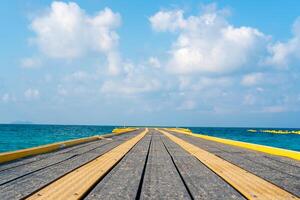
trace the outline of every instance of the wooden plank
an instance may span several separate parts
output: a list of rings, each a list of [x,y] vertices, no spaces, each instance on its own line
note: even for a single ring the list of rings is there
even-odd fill
[[[79,149],[74,149],[71,151],[67,151],[61,150],[65,153],[58,153],[58,152],[47,155],[48,156],[43,158],[45,159],[36,160],[33,162],[28,163],[21,165],[13,167],[11,167],[9,163],[10,168],[5,170],[0,171],[1,178],[0,181],[0,186],[6,183],[19,177],[23,177],[27,174],[33,173],[49,166],[52,166],[56,164],[64,162],[79,156],[83,154],[87,153],[104,145],[111,142],[105,139],[101,140],[100,140],[93,142],[86,146],[82,146],[84,147]],[[16,162],[19,163],[21,162]]]
[[[137,198],[144,199],[191,199],[191,197],[187,190],[176,169],[172,161],[170,156],[167,152],[163,144],[161,139],[161,135],[155,130],[150,130],[153,134],[152,142],[151,144],[149,156],[147,164],[140,196]]]
[[[91,137],[83,138],[72,140],[54,143],[52,144],[44,145],[36,147],[19,150],[11,152],[0,153],[0,163],[2,163],[18,159],[26,157],[35,155],[49,152],[64,148],[69,146],[73,146],[79,144],[97,140],[101,139],[103,137],[97,136],[93,136]]]
[[[46,187],[28,197],[27,199],[79,199],[83,197],[97,182],[99,180],[119,161],[132,147],[144,137],[148,130],[142,131],[142,133],[127,141],[110,151],[87,164],[75,170],[52,183]]]
[[[0,199],[7,199],[11,200],[16,199],[21,199],[42,187],[46,186],[46,185],[67,173],[100,156],[127,140],[137,135],[141,131],[135,131],[130,133],[112,137],[112,140],[100,140],[97,148],[82,154],[76,154],[70,159],[64,161],[60,163],[50,166],[49,165],[41,170],[30,173],[25,175],[5,184],[5,185],[0,186]],[[0,177],[2,177],[3,173],[1,173]],[[48,157],[51,158],[56,155]]]
[[[49,144],[36,147],[29,148],[15,151],[9,152],[0,153],[0,164],[3,163],[26,157],[50,152],[64,148],[84,143],[103,139],[103,137],[108,137],[112,135],[116,135],[136,130],[137,129],[119,129],[114,133],[105,135],[99,135],[83,138],[76,139],[65,141]]]
[[[192,136],[174,132],[170,132],[174,135],[218,156],[219,157],[252,173],[298,196],[300,196],[300,162],[289,158],[276,156],[246,149],[224,144],[203,139]]]
[[[104,177],[88,195],[84,198],[85,200],[102,199],[102,200],[109,199],[119,200],[128,199],[128,200],[135,199],[137,195],[142,177],[143,172],[149,152],[152,135],[151,133],[148,133],[141,141],[137,143],[113,169]]]
[[[300,161],[300,152],[289,150],[278,148],[261,145],[244,142],[226,139],[215,137],[200,134],[196,134],[188,131],[184,131],[180,129],[173,128],[169,129],[166,130],[169,130],[181,133],[208,140],[221,143],[235,146],[249,149],[261,152],[266,153],[273,155],[281,156],[293,159]]]
[[[261,178],[252,174],[245,170],[222,159],[218,157],[213,154],[206,151],[183,140],[165,131],[161,130],[159,131],[169,138],[198,159],[204,164],[221,177],[232,186],[247,198],[250,199],[300,199],[296,197],[296,196]]]
[[[168,151],[171,155],[173,159],[175,164],[184,180],[190,191],[194,199],[209,200],[232,199],[232,200],[237,199],[245,199],[243,196],[228,184],[221,178],[209,169],[196,158],[187,152],[178,145],[163,135],[162,140]]]
[[[102,140],[98,140],[96,141],[88,142],[83,144],[79,144],[71,147],[69,147],[56,151],[43,154],[36,155],[31,157],[28,157],[16,160],[11,162],[0,164],[0,174],[2,171],[9,170],[10,170],[17,167],[27,165],[32,163],[37,162],[41,160],[46,159],[50,157],[59,155],[63,154],[67,154],[73,151],[79,150],[85,147],[89,146],[93,144],[97,144]]]
[[[49,156],[43,159],[33,162],[11,168],[4,171],[0,172],[1,177],[0,184],[1,185],[16,179],[19,177],[27,176],[25,175],[28,174],[33,173],[48,167],[51,166],[67,161],[71,160],[69,159],[74,159],[79,156],[85,154],[94,150],[102,146],[103,145],[110,143],[110,141],[100,140],[102,141],[93,142],[93,144],[88,145],[83,148],[77,149],[74,151],[69,152],[60,154],[56,154],[53,156]]]

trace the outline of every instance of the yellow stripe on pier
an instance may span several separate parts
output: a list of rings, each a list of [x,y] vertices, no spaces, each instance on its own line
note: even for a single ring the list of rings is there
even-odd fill
[[[92,137],[84,138],[72,140],[61,142],[45,145],[40,146],[36,147],[19,150],[10,152],[0,153],[0,163],[2,163],[6,162],[25,157],[39,154],[46,153],[57,150],[63,148],[79,144],[83,143],[97,140],[103,138],[99,136],[94,136]]]
[[[269,182],[243,169],[222,159],[211,153],[206,151],[183,140],[163,130],[158,130],[162,133],[185,150],[197,158],[201,162],[222,178],[243,195],[249,199],[265,199],[263,200],[272,199],[282,199],[286,200],[293,199],[298,199],[296,196]]]
[[[76,145],[101,139],[112,136],[121,134],[123,133],[133,131],[138,129],[134,128],[120,128],[118,129],[114,129],[113,133],[109,134],[100,135],[89,137],[71,140],[60,142],[44,145],[36,147],[19,150],[15,151],[9,152],[0,153],[0,164],[6,162],[26,157],[54,151],[59,149]]]
[[[125,142],[101,156],[66,175],[55,181],[49,185],[37,192],[26,198],[31,200],[36,199],[58,200],[75,199],[81,199],[109,170],[113,168],[116,163],[137,143],[145,136],[148,131],[148,128],[141,133],[133,138]]]
[[[266,153],[273,155],[286,157],[291,158],[296,160],[300,160],[300,152],[289,150],[278,148],[261,145],[243,142],[232,140],[214,137],[205,135],[197,134],[193,133],[189,131],[176,128],[169,128],[166,130],[168,130],[189,135],[207,140],[208,140],[221,143],[230,145],[244,148],[261,152]]]

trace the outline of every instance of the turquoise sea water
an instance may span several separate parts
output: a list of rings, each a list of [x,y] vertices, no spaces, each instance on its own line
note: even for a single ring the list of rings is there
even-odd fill
[[[69,125],[0,125],[0,152],[12,151],[27,148],[56,142],[85,137],[110,133],[116,126],[91,126]]]
[[[196,127],[187,127],[193,132],[216,137],[234,140],[252,143],[281,148],[297,151],[300,151],[300,134],[276,134],[261,132],[258,130],[286,130],[291,131],[295,130],[296,131],[300,129],[296,129],[278,128],[279,129],[271,128],[222,128],[200,127],[202,128]],[[248,132],[249,129],[254,129],[259,131],[257,132]]]
[[[114,126],[92,126],[70,125],[0,125],[0,152],[12,151],[56,142],[102,134],[109,133],[116,127]],[[200,127],[185,127],[190,129],[194,132],[212,136],[253,143],[276,147],[298,151],[300,151],[300,135],[292,134],[274,134],[257,132],[255,133],[246,131],[249,129],[263,130],[260,128],[222,128]],[[282,130],[296,130],[294,129],[279,129]]]

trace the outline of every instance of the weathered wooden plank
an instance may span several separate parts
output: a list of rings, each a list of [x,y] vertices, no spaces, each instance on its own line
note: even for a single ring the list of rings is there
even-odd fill
[[[233,189],[229,184],[225,182],[192,156],[181,149],[178,145],[151,129],[150,132],[154,134],[153,141],[150,146],[150,135],[140,141],[98,184],[87,197],[87,199],[133,199],[137,196],[143,199],[192,199],[238,199],[243,197]],[[106,140],[87,143],[60,150],[55,152],[39,155],[9,163],[0,166],[0,185],[0,199],[20,199],[35,191],[87,162],[112,149],[127,140],[138,134],[137,132],[112,137],[112,140]],[[297,195],[300,191],[300,163],[289,159],[270,155],[201,139],[177,133],[171,133],[183,139],[210,152],[275,184]],[[149,150],[148,162],[145,163]],[[139,186],[140,180],[142,180],[141,188]]]
[[[85,153],[81,155],[76,156],[57,164],[47,167],[43,169],[19,178],[1,186],[0,187],[0,199],[19,199],[24,197],[28,195],[58,178],[71,171],[92,160],[115,147],[125,141],[131,138],[141,131],[137,131],[137,132],[116,136],[112,141],[108,140],[103,140],[102,146],[91,151]]]
[[[95,143],[98,144],[99,141],[92,141],[94,142],[90,142],[69,147],[63,149],[48,153],[42,154],[37,155],[20,159],[13,161],[1,164],[0,165],[0,172],[17,167],[25,165],[45,159],[49,157],[58,155],[66,153],[73,151],[77,149],[80,149]]]
[[[224,144],[250,150],[257,151],[259,152],[277,156],[284,157],[295,160],[300,161],[300,152],[289,150],[278,148],[263,145],[259,145],[257,144],[244,142],[233,140],[216,137],[205,135],[192,133],[188,130],[177,128],[169,128],[165,130],[181,133],[195,137],[200,138],[207,140]]]
[[[56,154],[55,156],[47,157],[46,159],[42,159],[34,162],[29,163],[0,172],[1,179],[0,181],[0,185],[2,185],[6,183],[19,177],[25,176],[26,175],[43,169],[53,165],[58,164],[62,162],[67,161],[71,159],[86,153],[100,147],[101,145],[105,145],[111,142],[107,141],[101,140],[103,141],[97,141],[96,143],[89,145],[74,152],[74,151],[61,154]]]
[[[152,133],[149,133],[122,159],[97,185],[87,196],[85,199],[89,200],[96,199],[112,199],[116,200],[119,199],[121,200],[126,199],[130,200],[136,198],[138,191],[140,182],[142,178],[142,175],[148,153],[149,152]]]
[[[73,146],[67,147],[62,149],[47,153],[35,155],[36,156],[27,157],[12,161],[5,163],[1,163],[0,166],[0,172],[10,169],[20,166],[26,165],[54,156],[67,153],[72,153],[76,154],[80,153],[81,149],[87,147],[92,146],[90,145],[96,144],[96,145],[100,142],[98,141],[93,141],[81,144],[80,144]],[[112,134],[106,134],[102,136],[107,136],[103,139],[114,139],[114,138],[119,136],[119,134],[116,135]],[[138,132],[138,130],[136,131],[125,133],[127,134],[131,134],[137,132]]]
[[[81,199],[97,182],[123,158],[133,146],[139,142],[147,133],[149,129],[146,129],[136,136],[126,141],[114,148],[108,152],[98,157],[92,161],[69,173],[38,191],[30,195],[27,199],[47,199],[51,200],[64,199]]]
[[[191,199],[190,195],[179,175],[172,161],[170,156],[167,152],[162,142],[161,138],[162,136],[156,131],[152,130],[153,136],[148,160],[147,164],[141,192],[140,197],[142,199]]]
[[[172,157],[177,167],[180,172],[194,199],[208,200],[231,199],[246,199],[242,195],[233,188],[222,179],[200,162],[193,156],[185,151],[178,145],[173,142],[164,136],[162,138],[164,144],[168,150]]]
[[[178,133],[171,132],[176,136],[204,149],[248,171],[258,176],[263,178],[272,183],[300,197],[300,162],[290,159],[271,155],[263,153],[241,148],[223,144],[194,137]]]
[[[99,140],[95,142],[93,142],[78,149],[78,148],[74,149],[71,151],[60,150],[63,152],[57,152],[54,154],[48,155],[46,158],[38,160],[25,164],[14,167],[0,172],[1,179],[0,180],[0,186],[19,177],[25,176],[26,175],[43,169],[50,166],[61,163],[62,162],[67,161],[81,155],[89,152],[100,147],[100,146],[110,144],[108,143],[112,142],[106,139],[102,139],[104,140]]]
[[[275,199],[273,198],[282,199],[298,199],[296,196],[290,193],[275,185],[270,183],[259,177],[253,174],[248,172],[243,169],[224,160],[211,153],[200,148],[165,131],[159,130],[170,139],[175,142],[188,152],[194,156],[202,162],[208,167],[221,177],[232,186],[247,198],[250,199]]]

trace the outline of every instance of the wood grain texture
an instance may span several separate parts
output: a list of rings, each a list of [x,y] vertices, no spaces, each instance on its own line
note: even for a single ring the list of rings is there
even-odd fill
[[[37,192],[28,197],[27,199],[51,199],[55,200],[72,199],[79,199],[83,197],[97,182],[99,180],[111,169],[112,169],[117,162],[138,142],[145,136],[149,129],[147,129],[141,133],[133,138],[123,143],[105,154],[101,156],[89,163],[75,170],[59,179]]]
[[[299,199],[299,198],[275,185],[249,172],[218,157],[211,153],[206,151],[183,140],[165,131],[161,130],[159,131],[166,136],[171,140],[176,143],[188,152],[193,155],[209,168],[222,178],[247,198],[250,199]]]

